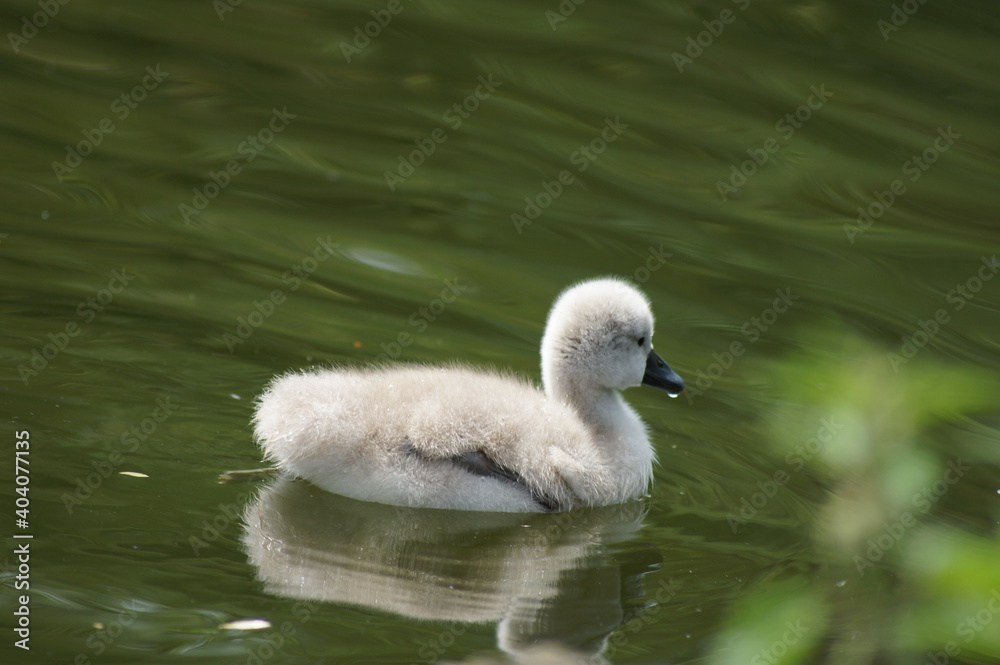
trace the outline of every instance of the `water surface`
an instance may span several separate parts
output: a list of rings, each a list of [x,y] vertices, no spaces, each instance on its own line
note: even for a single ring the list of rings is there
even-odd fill
[[[774,371],[796,352],[837,352],[836,339],[857,335],[881,350],[871,362],[903,374],[932,361],[997,372],[998,147],[998,12],[990,0],[922,4],[912,16],[896,14],[890,2],[563,2],[418,0],[392,3],[305,0],[280,2],[68,2],[46,19],[35,2],[8,2],[1,11],[9,48],[3,54],[1,201],[5,441],[26,429],[31,439],[32,658],[50,662],[350,662],[409,663],[509,650],[545,635],[619,663],[698,661],[721,650],[720,627],[734,606],[770,579],[807,579],[817,559],[809,537],[828,484],[772,452],[772,426],[790,399],[773,384]],[[454,359],[538,377],[537,349],[548,304],[570,282],[606,273],[630,277],[648,293],[658,318],[656,348],[692,387],[677,401],[636,389],[628,397],[650,424],[660,461],[651,495],[638,514],[469,524],[334,501],[337,518],[294,508],[266,524],[295,529],[293,564],[356,583],[351,595],[290,588],[263,568],[242,515],[262,501],[260,484],[219,485],[219,472],[260,465],[248,424],[254,398],[273,374],[318,363],[362,364],[377,358],[438,363]],[[975,466],[926,519],[984,533],[997,528],[996,417],[937,431],[931,449],[972,459]],[[365,550],[330,563],[341,547],[375,543],[374,577],[357,576]],[[219,629],[226,621],[267,618],[272,628],[256,631]],[[14,586],[13,544],[5,554],[5,581]],[[889,627],[873,620],[865,628],[876,642]],[[767,489],[779,470],[791,474],[778,492]],[[26,661],[7,635],[0,652]],[[309,505],[309,489],[298,488],[288,502]],[[4,505],[14,506],[13,484],[5,480]]]

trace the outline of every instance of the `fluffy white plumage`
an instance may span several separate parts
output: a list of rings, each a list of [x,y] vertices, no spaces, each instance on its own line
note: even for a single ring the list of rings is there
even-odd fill
[[[542,370],[545,392],[514,376],[456,365],[440,368],[412,365],[327,369],[287,374],[274,379],[259,400],[254,420],[256,437],[266,454],[282,468],[330,491],[358,499],[401,505],[470,510],[528,512],[617,503],[641,496],[650,484],[654,454],[643,422],[621,397],[619,390],[645,383],[677,395],[684,383],[652,350],[653,319],[648,302],[638,290],[622,280],[607,278],[582,282],[562,292],[550,311],[542,344]]]

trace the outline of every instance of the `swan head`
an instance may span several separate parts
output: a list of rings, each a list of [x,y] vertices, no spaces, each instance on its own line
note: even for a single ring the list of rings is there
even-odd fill
[[[654,320],[648,300],[640,291],[626,281],[615,278],[600,278],[579,283],[568,288],[558,297],[550,310],[542,343],[542,374],[546,392],[551,395],[573,393],[583,390],[619,390],[640,385],[647,385],[664,390],[674,397],[684,389],[684,382],[652,348]]]

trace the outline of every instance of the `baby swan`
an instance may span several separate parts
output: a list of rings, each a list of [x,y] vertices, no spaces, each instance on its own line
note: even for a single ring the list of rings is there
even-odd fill
[[[652,350],[653,318],[646,296],[623,280],[608,278],[584,281],[565,290],[551,307],[541,347],[543,393],[526,381],[508,375],[456,366],[434,368],[418,365],[356,369],[339,368],[288,374],[275,378],[258,401],[254,420],[256,438],[268,456],[286,470],[332,492],[359,499],[398,505],[503,512],[551,511],[618,503],[641,496],[650,483],[655,455],[642,420],[622,399],[619,390],[643,384],[663,389],[674,397],[685,387],[682,379]]]

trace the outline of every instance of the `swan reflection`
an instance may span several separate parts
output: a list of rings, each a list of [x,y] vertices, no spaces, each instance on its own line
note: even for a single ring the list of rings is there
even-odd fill
[[[596,657],[604,650],[608,636],[626,620],[626,611],[641,594],[641,577],[660,560],[652,551],[620,555],[617,563],[608,561],[608,546],[632,538],[640,528],[645,506],[637,502],[556,514],[485,513],[409,508],[357,501],[320,490],[303,481],[282,478],[267,487],[247,509],[243,544],[267,592],[288,598],[348,604],[390,612],[410,618],[450,622],[455,636],[472,623],[496,623],[499,649],[516,655],[534,644],[554,640]]]

